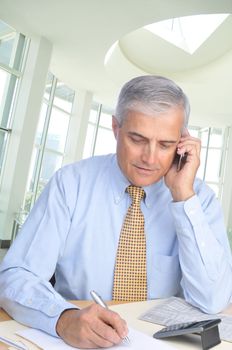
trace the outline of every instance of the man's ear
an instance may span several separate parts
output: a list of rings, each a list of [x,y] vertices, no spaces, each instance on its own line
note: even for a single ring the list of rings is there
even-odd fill
[[[117,140],[119,127],[119,124],[116,118],[114,117],[116,116],[112,116],[112,129],[116,140]]]

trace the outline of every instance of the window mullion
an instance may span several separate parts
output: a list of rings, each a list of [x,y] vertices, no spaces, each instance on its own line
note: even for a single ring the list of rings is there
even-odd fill
[[[94,155],[96,146],[98,132],[100,121],[101,114],[102,108],[102,104],[99,104],[97,117],[97,121],[96,126],[95,133],[93,141],[92,155]]]
[[[10,74],[12,74],[17,77],[20,78],[22,75],[22,73],[15,69],[11,68],[8,66],[2,63],[0,63],[0,68]]]
[[[43,130],[39,152],[35,173],[34,184],[32,191],[33,192],[33,196],[31,201],[30,208],[35,204],[36,198],[38,190],[39,180],[41,172],[43,158],[46,145],[47,136],[48,132],[51,115],[55,93],[56,85],[58,80],[54,77],[53,79],[51,91],[48,103],[48,106],[44,125]]]
[[[12,66],[14,70],[19,71],[21,67],[22,60],[23,54],[25,47],[25,36],[20,33],[18,33],[17,36],[17,41],[15,46],[15,50],[14,59]]]
[[[206,175],[207,163],[208,157],[209,145],[210,141],[211,127],[209,127],[208,130],[208,135],[206,149],[205,161],[204,168],[203,176],[203,180],[205,180]]]
[[[11,75],[9,79],[9,83],[8,84],[6,97],[3,111],[2,116],[2,125],[8,126],[10,123],[10,117],[12,106],[13,97],[15,92],[15,86],[17,82],[17,77],[13,75]]]
[[[224,132],[223,142],[223,146],[221,152],[221,158],[219,170],[219,198],[222,199],[224,188],[225,172],[226,164],[228,160],[227,156],[228,154],[229,140],[231,136],[231,128],[229,127],[227,127]]]

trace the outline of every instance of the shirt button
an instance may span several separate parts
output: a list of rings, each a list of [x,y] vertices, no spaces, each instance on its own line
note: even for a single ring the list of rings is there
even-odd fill
[[[192,208],[189,212],[190,215],[194,215],[195,214],[195,210],[193,209]]]
[[[201,242],[201,247],[204,248],[205,246],[205,242]]]

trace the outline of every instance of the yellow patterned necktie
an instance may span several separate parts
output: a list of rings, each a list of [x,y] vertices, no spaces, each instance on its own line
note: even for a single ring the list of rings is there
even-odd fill
[[[128,301],[141,301],[147,299],[147,284],[146,261],[146,239],[144,229],[144,217],[140,207],[141,201],[145,193],[142,188],[134,186],[128,186],[126,190],[130,195],[132,199],[132,203],[127,212],[121,231],[117,253],[114,275],[113,300]]]

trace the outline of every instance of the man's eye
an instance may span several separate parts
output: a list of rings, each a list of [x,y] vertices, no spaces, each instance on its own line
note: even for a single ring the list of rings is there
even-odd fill
[[[166,149],[170,148],[170,145],[168,144],[160,144],[160,146],[162,149]]]
[[[144,139],[139,138],[135,137],[131,137],[131,140],[135,143],[143,143],[144,141]]]

